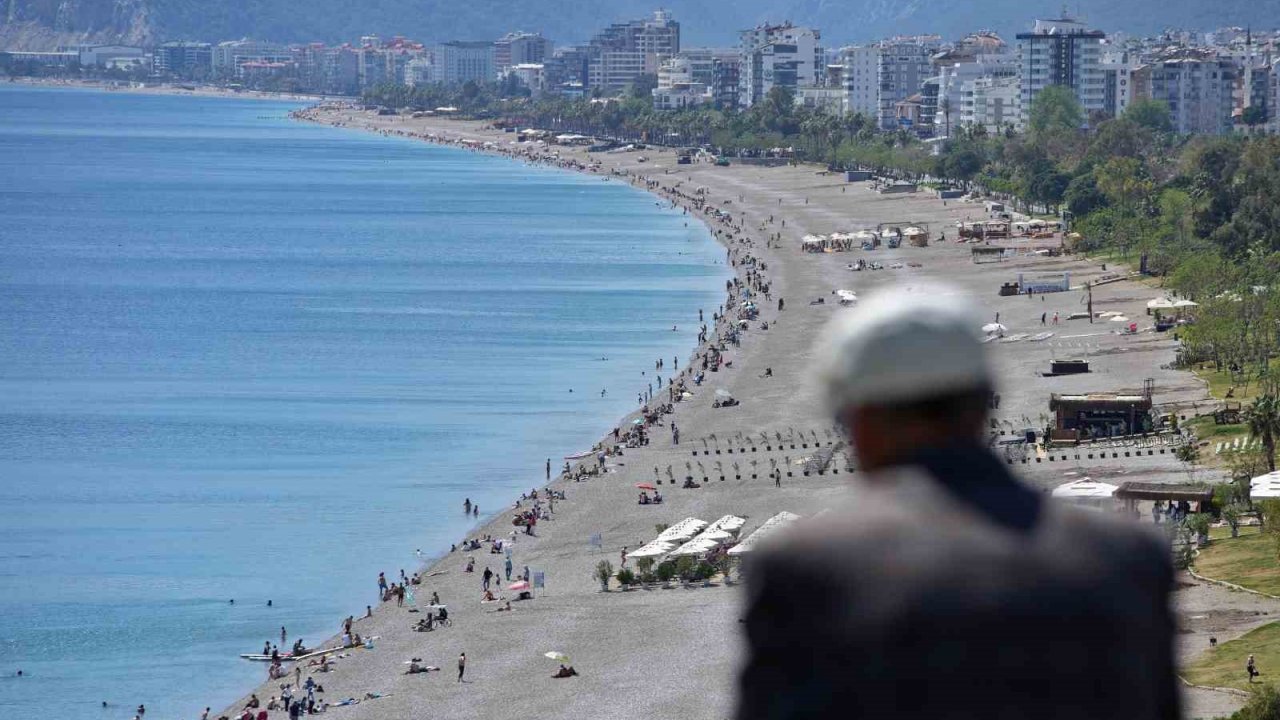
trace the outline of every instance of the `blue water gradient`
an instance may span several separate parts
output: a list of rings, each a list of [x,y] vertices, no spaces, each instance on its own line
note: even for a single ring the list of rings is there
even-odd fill
[[[158,718],[194,718],[205,705],[221,706],[261,679],[264,667],[236,660],[288,626],[291,636],[318,642],[373,599],[377,571],[413,570],[416,549],[436,555],[471,525],[459,512],[464,496],[494,510],[542,479],[544,461],[586,447],[634,404],[656,357],[684,356],[694,344],[698,308],[716,308],[727,272],[706,228],[627,185],[460,151],[290,121],[286,103],[0,86],[0,677],[0,717],[127,718],[140,701]]]

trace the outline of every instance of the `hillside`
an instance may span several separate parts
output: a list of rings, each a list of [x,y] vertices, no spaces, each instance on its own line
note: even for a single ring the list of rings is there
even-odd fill
[[[364,33],[399,34],[422,40],[493,38],[510,29],[541,31],[561,44],[585,40],[593,30],[613,20],[641,17],[655,9],[656,0],[603,0],[589,4],[573,0],[473,0],[469,3],[427,0],[221,0],[0,0],[5,11],[0,24],[0,47],[38,49],[73,41],[120,41],[132,43],[174,39],[216,40],[246,37],[280,41],[348,41]],[[832,47],[902,33],[935,32],[952,39],[975,29],[992,28],[1008,35],[1027,28],[1034,18],[1058,15],[1063,5],[1055,0],[662,0],[682,24],[685,45],[730,45],[736,41],[735,31],[763,22],[787,19],[819,27]],[[1169,27],[1211,29],[1227,25],[1275,26],[1280,0],[1224,0],[1214,3],[1192,0],[1109,2],[1105,0],[1083,0],[1067,5],[1101,30],[1146,33]]]

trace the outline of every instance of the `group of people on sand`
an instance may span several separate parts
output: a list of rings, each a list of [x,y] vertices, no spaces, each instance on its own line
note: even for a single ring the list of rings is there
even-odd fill
[[[641,491],[639,494],[638,504],[642,505],[657,504],[663,503],[663,498],[660,492],[655,489],[651,498],[647,493],[647,491]]]

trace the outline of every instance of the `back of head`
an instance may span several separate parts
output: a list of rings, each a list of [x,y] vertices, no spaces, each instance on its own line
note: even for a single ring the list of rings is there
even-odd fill
[[[819,352],[819,375],[830,410],[837,414],[850,407],[905,405],[951,395],[958,392],[985,390],[992,386],[990,366],[985,347],[979,339],[980,323],[976,309],[957,290],[941,284],[906,290],[896,289],[878,293],[865,302],[838,315],[828,327]]]

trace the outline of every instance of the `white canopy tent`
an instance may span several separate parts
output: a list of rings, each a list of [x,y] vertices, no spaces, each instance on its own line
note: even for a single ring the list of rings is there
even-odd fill
[[[750,552],[762,541],[787,525],[800,519],[799,515],[787,511],[783,511],[767,520],[750,535],[737,545],[727,551],[729,555],[738,555]]]
[[[1146,306],[1148,310],[1171,309],[1176,306],[1173,301],[1166,297],[1160,297],[1149,301]]]
[[[1280,471],[1274,471],[1253,478],[1251,479],[1250,488],[1250,499],[1261,499],[1280,498]]]
[[[727,515],[720,518],[710,525],[706,530],[720,530],[735,533],[745,525],[747,519],[732,515]]]
[[[667,542],[653,541],[627,554],[629,558],[659,557],[665,555],[678,546],[676,544]]]
[[[654,541],[659,542],[678,543],[687,541],[696,535],[707,526],[706,522],[696,518],[689,517],[670,527],[660,533]]]
[[[1116,485],[1094,481],[1086,477],[1059,486],[1050,493],[1053,498],[1076,505],[1102,509],[1111,507],[1114,502],[1113,496],[1118,489]]]

